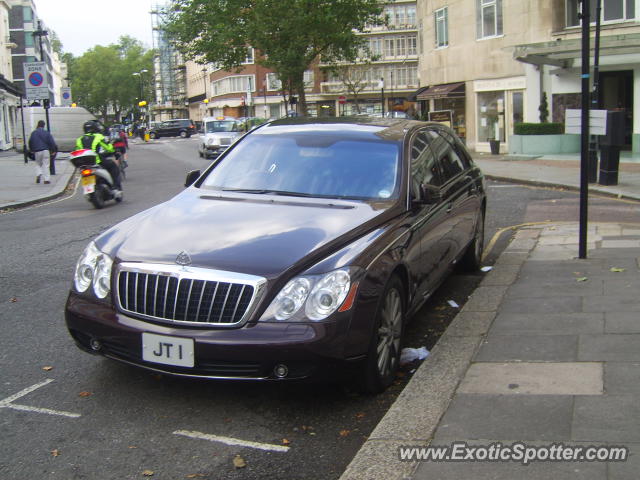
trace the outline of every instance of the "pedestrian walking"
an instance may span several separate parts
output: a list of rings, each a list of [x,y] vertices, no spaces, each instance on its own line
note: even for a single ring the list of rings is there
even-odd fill
[[[40,183],[42,179],[44,184],[50,184],[50,161],[51,157],[56,155],[58,148],[52,136],[49,131],[45,130],[45,122],[42,120],[38,120],[37,127],[31,134],[28,142],[30,151],[34,153],[36,166],[36,183]]]

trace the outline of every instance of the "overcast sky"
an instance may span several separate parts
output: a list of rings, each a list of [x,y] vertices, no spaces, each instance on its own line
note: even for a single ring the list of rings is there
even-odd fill
[[[35,0],[36,9],[38,14],[48,28],[55,31],[63,44],[63,51],[71,53],[75,56],[79,56],[96,45],[108,45],[117,42],[120,36],[128,35],[141,41],[147,49],[152,48],[151,17],[149,13],[152,5],[163,5],[165,0]]]

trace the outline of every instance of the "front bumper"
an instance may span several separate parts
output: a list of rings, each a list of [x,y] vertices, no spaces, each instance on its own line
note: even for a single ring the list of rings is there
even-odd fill
[[[204,154],[208,157],[216,157],[223,153],[223,152],[230,147],[228,145],[220,146],[207,145],[204,150]]]
[[[65,311],[66,324],[77,345],[83,350],[151,370],[173,375],[206,378],[254,380],[289,380],[316,377],[335,378],[337,373],[341,376],[356,369],[363,358],[344,358],[344,348],[347,340],[349,319],[347,315],[338,321],[313,323],[248,323],[239,328],[194,328],[152,323],[116,312],[112,306],[72,292],[69,296]],[[194,339],[195,367],[180,367],[144,361],[142,357],[142,332]],[[275,368],[284,364],[288,372],[286,376],[276,375]],[[96,350],[91,347],[92,339],[100,342],[100,349]]]

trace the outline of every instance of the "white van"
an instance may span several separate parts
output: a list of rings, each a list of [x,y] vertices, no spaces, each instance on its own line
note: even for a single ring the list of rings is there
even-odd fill
[[[83,135],[83,124],[89,120],[95,120],[95,116],[84,108],[80,107],[49,107],[49,123],[51,133],[60,151],[71,151],[75,150],[75,143],[77,138]],[[27,142],[32,131],[37,128],[37,123],[40,119],[46,122],[45,111],[43,107],[24,107],[24,130]],[[22,131],[22,118],[20,110],[18,108],[16,122],[16,138],[15,145],[23,145]]]

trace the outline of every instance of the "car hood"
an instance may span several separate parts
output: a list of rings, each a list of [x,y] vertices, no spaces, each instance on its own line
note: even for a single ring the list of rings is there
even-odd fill
[[[227,138],[232,139],[239,136],[239,132],[212,132],[208,133],[204,133],[204,140],[205,142],[211,140],[218,140],[223,138]]]
[[[293,267],[307,267],[329,255],[337,248],[350,242],[384,222],[392,202],[372,203],[288,197],[283,196],[228,193],[189,188],[168,202],[122,222],[103,234],[96,242],[102,250],[121,261],[175,264],[177,256],[184,251],[191,257],[192,266],[244,273],[273,278]]]

